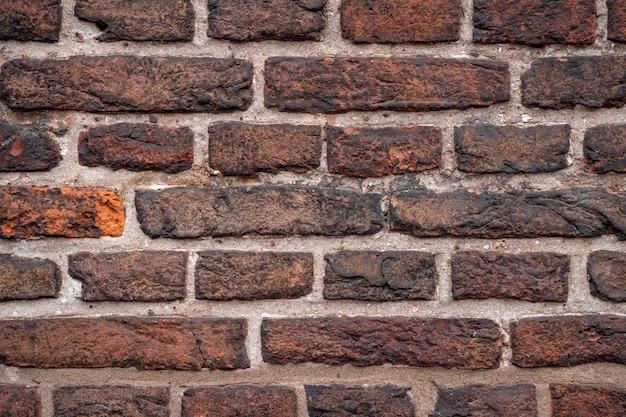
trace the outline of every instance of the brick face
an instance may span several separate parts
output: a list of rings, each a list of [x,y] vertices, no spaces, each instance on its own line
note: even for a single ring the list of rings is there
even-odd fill
[[[440,390],[434,412],[428,417],[450,417],[461,416],[484,417],[496,415],[500,417],[536,417],[538,412],[535,386],[526,384],[507,386],[498,386],[494,387],[481,385],[475,385],[452,389]]]
[[[32,299],[48,297],[57,297],[60,290],[62,278],[59,266],[54,262],[50,260],[38,258],[33,258],[17,257],[5,254],[0,254],[0,300],[9,300]]]
[[[616,386],[594,385],[558,384],[550,384],[550,390],[552,401],[552,417],[559,417],[581,416],[592,417],[618,417],[626,414],[626,389]]]
[[[626,1],[622,0],[607,0],[608,14],[608,39],[620,42],[626,42]]]
[[[626,173],[626,125],[604,125],[589,129],[585,132],[584,143],[584,162],[585,168],[599,174],[603,174],[611,172],[622,173]]]
[[[626,253],[622,252],[606,251],[602,250],[593,252],[589,255],[587,265],[587,272],[590,282],[591,294],[594,296],[606,301],[621,302],[626,302]]]
[[[307,409],[310,417],[347,417],[356,416],[383,417],[414,417],[414,409],[411,399],[408,394],[409,389],[389,385],[385,386],[368,387],[335,385],[323,386],[306,385],[305,389],[307,397]]]
[[[295,391],[286,388],[267,386],[233,385],[233,386],[197,388],[185,391],[182,401],[182,417],[194,417],[198,416],[209,417],[235,417],[244,415],[251,417],[269,417],[276,416],[297,417],[297,401]]]
[[[41,398],[37,388],[28,387],[13,385],[0,385],[0,416],[5,417],[42,417]]]
[[[0,172],[37,171],[47,171],[57,166],[61,160],[60,147],[49,130],[41,126],[17,125],[18,124],[0,123]]]
[[[38,1],[2,1],[0,4],[0,40],[36,41],[43,42],[56,42],[59,40],[62,21],[62,13],[61,0],[40,0]]]

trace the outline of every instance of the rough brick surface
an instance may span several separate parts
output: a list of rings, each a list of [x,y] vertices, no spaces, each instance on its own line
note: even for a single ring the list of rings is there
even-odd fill
[[[607,0],[608,14],[608,39],[620,42],[626,42],[626,0]]]
[[[272,417],[276,416],[297,417],[297,401],[295,391],[286,388],[267,386],[235,385],[233,386],[198,388],[186,390],[182,400],[182,417],[236,417],[240,416],[253,417]]]
[[[434,255],[430,253],[409,251],[400,252],[396,251],[383,252],[363,251],[344,251],[337,253],[325,255],[326,265],[323,294],[325,299],[350,299],[376,301],[387,301],[413,299],[434,299],[437,283],[437,273]]]
[[[141,111],[150,112],[220,112],[246,109],[251,103],[252,64],[236,59],[124,56],[89,57],[79,56],[63,60],[13,60],[3,64],[0,78],[1,100],[11,108],[27,110],[46,109],[97,112]]]
[[[207,236],[238,236],[251,234],[266,235],[314,235],[337,236],[353,234],[372,234],[381,230],[384,222],[379,195],[363,194],[342,190],[292,186],[279,187],[271,186],[212,188],[173,188],[162,191],[140,190],[136,192],[136,202],[137,214],[142,230],[151,237],[189,238]],[[180,201],[186,201],[182,207]]]
[[[454,299],[511,298],[535,302],[546,301],[566,302],[568,295],[568,280],[570,261],[570,256],[552,253],[524,253],[518,254],[494,252],[457,252],[452,255],[452,290]]]
[[[121,123],[119,124],[93,127],[81,133],[78,144],[79,163],[91,167],[102,165],[115,169],[125,169],[133,171],[152,170],[174,173],[189,169],[193,163],[194,155],[193,148],[194,142],[193,133],[189,127],[171,127],[148,124]]]
[[[250,175],[260,172],[276,173],[284,170],[296,172],[304,172],[318,167],[320,163],[321,149],[321,128],[317,126],[295,125],[284,124],[262,125],[237,122],[229,122],[216,124],[209,126],[209,165],[214,169],[218,170],[224,175]]]
[[[442,42],[459,40],[460,22],[462,14],[461,2],[457,0],[379,0],[374,2],[366,0],[343,0],[341,7],[341,27],[343,37],[358,43],[394,43],[417,42]]]
[[[424,171],[441,166],[442,138],[441,129],[437,127],[423,126],[418,126],[407,128],[393,127],[381,128],[352,128],[326,127],[328,146],[328,170],[332,173],[360,177],[375,177]]]
[[[483,417],[537,417],[537,405],[534,386],[529,384],[491,387],[482,385],[474,385],[453,389],[440,390],[434,412],[429,414],[429,417],[456,417],[460,416]]]
[[[626,302],[626,253],[622,252],[604,251],[597,251],[590,254],[588,258],[587,269],[588,277],[590,281],[591,292],[594,296],[607,301],[620,302]]]
[[[41,402],[41,398],[36,388],[12,385],[0,385],[0,417],[42,417]]]
[[[606,315],[590,315],[586,316],[570,316],[530,318],[511,323],[512,364],[522,367],[573,366],[586,363],[601,362],[626,363],[625,347],[626,343],[626,317]]]
[[[276,364],[314,362],[336,365],[349,364],[356,366],[371,366],[386,363],[424,367],[439,366],[446,368],[475,369],[490,369],[498,367],[502,351],[501,330],[492,320],[480,319],[422,319],[402,317],[377,318],[373,317],[341,318],[325,318],[277,319],[265,319],[261,325],[263,358],[267,362]]]
[[[31,0],[15,1],[5,0],[0,3],[0,40],[36,41],[49,42],[55,42],[59,40],[62,21],[62,13],[61,0]]]
[[[21,125],[4,123],[0,123],[0,172],[31,171],[45,171],[57,166],[61,160],[60,147],[48,129],[41,126],[31,125]]]
[[[138,417],[170,417],[169,400],[169,388],[146,388],[126,386],[72,386],[59,388],[53,391],[53,399],[55,416],[72,417],[99,417],[104,415],[111,416]]]
[[[16,187],[6,186],[0,188],[0,199],[3,203],[0,207],[0,238],[32,238],[37,236],[56,237],[80,237],[121,236],[124,226],[124,209],[121,192],[102,188],[76,188]]]
[[[457,153],[458,169],[462,171],[481,173],[496,173],[500,172],[513,173],[525,173],[548,172],[559,170],[568,167],[567,158],[570,146],[569,136],[570,132],[570,125],[538,126],[523,129],[513,126],[473,125],[466,125],[455,128],[455,149]]]
[[[611,172],[622,173],[626,173],[626,125],[604,125],[589,129],[585,132],[584,145],[585,168],[599,174]]]
[[[552,400],[552,417],[620,417],[626,415],[626,389],[616,386],[560,384],[551,384],[550,389]]]
[[[353,417],[357,416],[380,417],[414,417],[414,409],[411,399],[408,395],[409,389],[392,386],[362,387],[348,387],[340,385],[320,386],[305,385],[308,413],[310,417]]]
[[[0,300],[36,299],[46,297],[57,297],[59,293],[61,285],[62,277],[59,266],[54,262],[46,259],[17,257],[5,254],[0,254]]]
[[[420,58],[346,58],[338,57],[316,58],[293,58],[275,57],[265,61],[265,106],[283,111],[322,113],[336,113],[354,110],[378,110],[421,111],[451,109],[464,109],[477,106],[487,106],[510,99],[510,78],[507,63],[487,60]]]

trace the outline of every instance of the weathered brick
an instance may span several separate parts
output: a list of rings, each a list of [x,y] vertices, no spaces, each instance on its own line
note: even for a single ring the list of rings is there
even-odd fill
[[[194,142],[192,129],[185,127],[170,127],[151,124],[120,123],[120,124],[93,127],[81,133],[78,144],[79,161],[81,165],[93,167],[101,165],[114,169],[125,169],[133,171],[152,170],[174,173],[189,169],[193,163],[194,155],[193,148]]]
[[[510,298],[538,302],[549,301],[566,302],[568,295],[568,280],[570,261],[570,256],[553,253],[524,253],[518,254],[495,252],[457,252],[452,255],[452,290],[454,299]]]
[[[475,369],[489,369],[498,368],[502,352],[501,330],[493,321],[484,319],[426,319],[402,317],[360,317],[350,318],[328,317],[329,318],[264,319],[261,328],[263,357],[266,362],[278,364],[310,362],[317,362],[332,365],[350,364],[356,366],[372,366],[386,363],[424,367],[439,366],[446,368]]]
[[[199,253],[199,258],[196,264],[195,277],[196,299],[224,300],[241,299],[245,300],[264,299],[297,298],[308,294],[312,291],[313,281],[313,254],[301,253],[253,252],[236,252],[208,251]]]
[[[21,187],[5,186],[0,188],[0,199],[3,203],[0,207],[0,238],[10,238],[14,239],[31,238],[40,236],[53,237],[92,237],[109,236],[118,237],[123,234],[125,214],[121,192],[102,188],[75,188]]]
[[[185,391],[182,401],[182,417],[236,417],[240,416],[253,417],[272,417],[276,416],[293,417],[298,416],[296,395],[293,390],[279,387],[268,386],[235,385],[231,386],[196,388]]]
[[[594,417],[621,417],[626,415],[626,389],[617,386],[595,385],[551,384],[550,389],[552,400],[552,417],[571,417],[575,416]]]
[[[251,103],[252,64],[236,59],[165,57],[117,56],[92,57],[78,56],[63,60],[12,60],[3,64],[0,78],[1,100],[11,108],[26,110],[74,110],[92,112],[142,111],[148,112],[221,112],[246,109]]]
[[[60,268],[54,261],[37,258],[30,258],[16,257],[6,254],[0,254],[0,300],[36,299],[46,297],[57,297],[60,290],[62,279]]]
[[[626,83],[623,69],[626,64],[626,57],[614,56],[572,56],[570,57],[546,58],[537,59],[533,62],[530,69],[522,75],[522,102],[524,106],[554,109],[572,108],[577,105],[581,105],[593,108],[608,107],[620,107],[626,103]]]
[[[121,317],[97,318],[37,319],[0,321],[0,363],[9,366],[48,368],[91,368],[118,367],[122,368],[198,370],[203,367],[214,369],[230,369],[247,368],[249,364],[246,354],[245,343],[247,328],[245,321],[238,319],[188,319]]]
[[[434,412],[429,414],[429,417],[455,417],[460,416],[483,417],[537,417],[537,407],[535,386],[528,384],[519,385],[490,387],[482,385],[473,385],[452,389],[446,389],[439,391],[438,397]]]
[[[317,126],[295,125],[284,124],[264,125],[234,122],[216,124],[209,126],[209,165],[214,169],[218,170],[224,175],[250,175],[260,172],[276,173],[285,170],[297,172],[304,172],[318,167],[320,163],[321,149],[321,128]]]
[[[522,368],[557,366],[573,366],[586,363],[601,362],[626,363],[626,317],[610,315],[588,315],[586,316],[569,316],[530,318],[511,323],[512,363]]]
[[[602,174],[610,172],[626,173],[626,125],[605,125],[588,129],[585,133],[584,142],[584,146],[585,168],[597,173]]]
[[[76,16],[80,19],[94,23],[104,33],[96,38],[101,41],[112,41],[127,40],[134,41],[189,42],[193,40],[195,20],[194,10],[190,0],[160,0],[156,2],[152,0],[77,0],[74,11]]]
[[[42,413],[41,406],[41,398],[36,388],[12,385],[0,385],[0,417],[41,417]]]
[[[327,127],[328,155],[328,170],[332,173],[360,177],[377,177],[423,171],[436,168],[441,165],[442,140],[442,132],[438,127],[422,126],[405,128],[397,127],[375,128],[355,128]]]
[[[308,413],[310,417],[350,417],[357,416],[380,417],[414,417],[414,409],[411,399],[408,395],[409,389],[392,386],[358,387],[360,386],[348,387],[341,385],[319,386],[305,385],[307,400]]]
[[[604,251],[597,251],[590,254],[588,259],[587,268],[588,277],[590,281],[591,295],[607,301],[620,302],[626,302],[626,253],[622,252]]]
[[[59,40],[62,21],[62,11],[61,0],[32,0],[10,1],[5,0],[0,3],[0,40],[36,41],[49,42],[56,42]]]
[[[378,110],[421,111],[451,109],[463,109],[480,106],[488,106],[498,102],[508,101],[510,97],[510,77],[507,64],[499,61],[464,59],[415,58],[350,58],[336,57],[318,58],[274,57],[265,61],[265,106],[283,111],[322,113],[336,113],[357,110]]]
[[[133,252],[101,253],[94,254],[85,252],[68,255],[68,268],[70,276],[83,282],[82,299],[86,301],[169,301],[185,299],[186,287],[187,253],[183,252],[153,251],[137,251]]]
[[[626,42],[626,0],[607,0],[608,14],[608,39],[619,42]]]
[[[626,199],[626,194],[610,192],[604,189],[587,187],[572,188],[548,191],[513,191],[502,193],[482,193],[470,192],[462,189],[450,192],[438,193],[430,191],[412,191],[396,193],[391,197],[390,224],[391,230],[403,232],[420,237],[455,236],[484,238],[523,237],[590,237],[614,233],[620,239],[626,239],[626,214],[623,209]]]
[[[462,11],[460,0],[379,0],[374,2],[366,0],[342,0],[341,11],[341,27],[343,37],[357,43],[395,43],[418,42],[446,42],[459,40],[459,36]]]
[[[61,159],[60,148],[58,144],[48,129],[41,126],[31,125],[21,125],[5,123],[0,123],[0,172],[35,171],[47,171],[58,165]]]
[[[293,41],[308,40],[319,41],[326,22],[324,11],[326,0],[266,0],[262,1],[248,0],[237,2],[230,0],[208,0],[208,37],[238,41],[289,40]]]
[[[558,0],[554,1],[534,0],[522,0],[514,2],[504,2],[496,0],[475,0],[474,5],[474,19],[473,41],[483,43],[510,43],[537,46],[552,44],[593,44],[596,36],[596,13],[594,0]]]
[[[169,400],[169,389],[160,387],[148,388],[125,386],[70,386],[55,389],[53,393],[54,415],[58,417],[99,417],[104,415],[113,416],[136,417],[170,417]]]
[[[570,146],[569,136],[570,132],[570,125],[540,126],[525,128],[513,126],[473,125],[466,125],[455,128],[455,149],[457,153],[458,169],[462,171],[481,173],[523,173],[549,172],[566,168],[568,164],[567,159]]]
[[[388,301],[412,299],[434,299],[437,283],[437,273],[434,255],[430,253],[410,251],[392,251],[386,252],[364,251],[342,251],[338,253],[329,254],[325,255],[326,265],[323,294],[325,299],[349,299],[379,301]]]
[[[318,235],[331,236],[373,234],[383,229],[384,219],[380,205],[380,196],[341,190],[294,186],[256,186],[254,187],[206,188],[191,187],[166,189],[162,191],[148,190],[137,190],[136,197],[137,216],[143,231],[151,237],[188,238],[207,236],[237,236],[253,234],[264,235]]]

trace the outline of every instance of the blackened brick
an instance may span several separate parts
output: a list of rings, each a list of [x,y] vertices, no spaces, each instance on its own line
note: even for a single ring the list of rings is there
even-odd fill
[[[456,417],[460,416],[483,417],[497,416],[502,417],[536,417],[538,413],[535,386],[527,384],[507,386],[498,386],[494,387],[481,385],[474,385],[458,388],[440,390],[434,412],[429,414],[429,417]]]
[[[607,0],[608,14],[608,39],[619,42],[626,42],[626,0]]]
[[[626,302],[626,253],[622,252],[606,251],[597,251],[590,254],[588,259],[587,268],[588,277],[590,281],[591,292],[594,296],[607,301],[620,302]]]
[[[127,386],[69,386],[55,389],[53,393],[54,412],[56,417],[100,417],[104,414],[112,416],[117,415],[127,417],[169,417],[170,413],[169,404],[169,388],[147,388]]]
[[[350,417],[357,416],[380,417],[414,417],[414,409],[411,399],[408,394],[409,389],[389,385],[383,386],[368,387],[335,385],[321,386],[305,385],[308,412],[310,417]]]
[[[622,173],[626,173],[626,125],[605,125],[588,129],[585,133],[584,146],[585,168],[599,174],[611,172]]]
[[[57,297],[59,293],[62,280],[60,268],[54,261],[44,259],[16,257],[5,254],[0,254],[0,300],[8,300],[33,299],[47,297]]]
[[[59,39],[62,21],[62,11],[61,0],[27,0],[15,1],[5,0],[0,3],[0,40],[36,41],[47,42],[57,42]]]
[[[39,171],[47,171],[58,165],[61,159],[60,148],[56,141],[49,130],[41,126],[15,125],[17,124],[0,123],[0,172]]]
[[[253,417],[297,417],[297,401],[295,391],[285,388],[268,386],[235,385],[233,386],[196,388],[185,391],[182,401],[182,417],[236,417],[240,416]]]

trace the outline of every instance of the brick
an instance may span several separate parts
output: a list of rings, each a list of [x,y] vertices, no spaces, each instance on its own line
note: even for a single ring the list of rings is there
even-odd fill
[[[343,251],[325,255],[326,264],[323,295],[325,299],[351,299],[373,301],[391,301],[413,299],[434,299],[438,278],[434,255],[430,253],[410,251],[392,251],[386,252],[364,251]]]
[[[77,0],[74,10],[75,14],[78,18],[95,24],[103,33],[97,39],[101,41],[118,41],[122,40],[137,41],[185,42],[192,42],[194,35],[195,17],[193,7],[190,0],[160,0],[156,2],[149,0],[134,0],[130,2],[126,0]]]
[[[252,64],[236,59],[164,57],[115,56],[94,57],[77,56],[64,60],[12,60],[3,64],[0,78],[1,100],[13,109],[30,110],[73,110],[91,112],[221,112],[247,109],[251,102]]]
[[[328,155],[328,170],[332,173],[360,177],[377,177],[418,172],[438,168],[441,164],[442,142],[442,132],[438,127],[422,126],[405,128],[396,127],[378,128],[355,128],[327,127]]]
[[[357,43],[397,43],[430,42],[447,42],[459,40],[462,11],[460,0],[386,0],[373,2],[366,0],[343,0],[341,6],[341,28],[343,37]]]
[[[522,253],[518,254],[495,252],[457,252],[452,255],[452,289],[454,300],[469,299],[510,298],[536,302],[552,301],[557,302],[566,302],[568,295],[568,279],[570,264],[570,256],[553,253]]]
[[[608,14],[608,39],[619,42],[626,42],[626,0],[607,0]]]
[[[429,417],[454,417],[458,416],[487,417],[495,416],[502,417],[536,417],[538,412],[535,387],[529,383],[509,386],[495,386],[473,385],[457,388],[440,390],[434,412],[429,414]]]
[[[626,125],[605,125],[588,129],[585,133],[584,142],[584,162],[585,168],[599,174],[610,173],[608,172],[626,173]]]
[[[121,192],[102,188],[73,188],[69,187],[55,188],[27,186],[21,187],[5,186],[0,188],[0,201],[4,201],[0,208],[0,238],[20,239],[38,237],[92,237],[109,236],[118,237],[123,234],[125,214]]]
[[[390,226],[391,230],[410,234],[420,237],[455,236],[483,238],[574,237],[591,237],[606,234],[615,234],[620,239],[626,239],[626,215],[621,207],[626,203],[626,194],[610,192],[604,189],[587,187],[574,188],[546,191],[523,191],[519,190],[500,193],[484,193],[472,192],[462,189],[449,192],[437,193],[430,191],[412,191],[396,193],[391,197]]]
[[[33,299],[48,297],[57,297],[60,290],[62,279],[60,268],[55,262],[46,259],[34,258],[15,257],[7,254],[0,254],[0,300],[10,300]]]
[[[600,385],[550,384],[550,389],[552,400],[552,417],[559,417],[583,416],[587,417],[618,417],[626,415],[626,391],[623,387]]]
[[[502,352],[501,330],[493,321],[484,319],[427,319],[400,317],[357,317],[353,318],[327,317],[328,318],[264,319],[261,326],[263,358],[265,362],[277,364],[315,362],[331,365],[350,364],[356,366],[369,366],[387,363],[399,365],[469,369],[489,369],[498,368]]]
[[[507,3],[496,0],[475,0],[474,5],[474,20],[473,41],[481,43],[509,43],[539,46],[554,44],[593,44],[596,36],[596,13],[594,0],[559,0],[546,2],[542,0],[523,0],[515,2]]]
[[[102,317],[98,318],[67,318],[16,320],[0,321],[0,364],[11,366],[45,368],[96,368],[115,367],[119,368],[197,370],[203,367],[211,369],[230,369],[247,368],[249,364],[245,351],[246,322],[239,319],[190,319],[123,317]]]
[[[32,125],[21,125],[5,123],[0,123],[0,172],[41,171],[47,171],[57,166],[61,160],[60,147],[48,129],[40,126]]]
[[[70,386],[55,389],[53,393],[54,415],[60,417],[99,417],[103,415],[116,415],[128,417],[170,417],[169,400],[169,388],[154,387],[147,388],[127,386]]]
[[[256,186],[254,187],[202,188],[193,187],[172,188],[161,191],[149,190],[137,190],[135,199],[138,219],[142,230],[150,237],[189,238],[208,236],[276,235],[280,236],[301,235],[316,235],[333,236],[373,234],[381,230],[384,222],[379,195],[358,193],[344,190],[294,186]]]
[[[319,386],[305,385],[307,400],[308,413],[310,417],[348,417],[357,416],[380,417],[414,417],[414,409],[411,399],[408,395],[409,388],[402,388],[389,385],[385,386],[365,387],[356,386],[348,387],[341,385]]]
[[[199,253],[199,258],[196,264],[195,279],[196,298],[214,300],[227,300],[240,299],[245,300],[266,299],[297,298],[307,295],[312,291],[313,281],[313,254],[303,253],[251,252],[236,252],[208,251]]]
[[[606,301],[621,302],[626,302],[626,253],[622,252],[604,251],[595,251],[589,255],[587,265],[587,272],[590,283],[591,294],[594,296]]]
[[[281,124],[265,125],[236,122],[229,122],[216,124],[209,126],[209,165],[214,169],[218,170],[224,175],[252,175],[259,172],[276,173],[282,171],[304,172],[318,167],[320,163],[321,151],[321,127],[315,126]]]
[[[236,417],[240,416],[253,417],[271,417],[275,416],[288,417],[297,417],[297,401],[295,391],[285,388],[269,386],[234,385],[232,386],[197,388],[186,390],[182,400],[182,417]]]
[[[507,64],[499,61],[462,59],[418,58],[348,58],[338,57],[316,58],[274,57],[265,61],[265,106],[276,110],[315,113],[336,113],[358,110],[426,111],[487,106],[510,99],[510,77]]]
[[[471,125],[455,127],[455,148],[457,155],[458,169],[465,172],[486,173],[527,173],[550,172],[566,168],[568,164],[568,155],[570,147],[570,125],[540,126],[525,128],[519,128],[515,126]]]
[[[134,252],[98,253],[82,252],[68,255],[68,269],[70,276],[83,282],[82,299],[86,301],[142,301],[149,302],[183,300],[186,295],[187,252],[151,251],[136,251]]]
[[[42,417],[41,402],[41,398],[36,388],[12,385],[0,385],[0,417]]]
[[[248,0],[241,2],[234,2],[230,0],[208,0],[208,37],[238,41],[288,40],[293,41],[311,40],[319,41],[326,22],[324,11],[326,0],[265,0],[261,2],[252,0]]]
[[[56,42],[59,40],[62,21],[62,11],[61,0],[23,0],[21,1],[2,1],[0,4],[0,40],[36,41],[45,42]]]
[[[626,103],[626,89],[624,85],[622,68],[626,65],[626,57],[610,56],[590,56],[582,57],[571,57],[545,58],[535,60],[532,64],[530,69],[522,75],[522,102],[523,106],[553,109],[574,108],[577,104],[592,108],[611,107],[620,107]]]
[[[610,315],[589,315],[585,316],[569,316],[530,318],[510,323],[511,333],[512,363],[517,366],[525,368],[536,367],[566,367],[595,362],[610,362],[622,364],[626,363],[625,349],[626,345],[626,317]]]
[[[151,124],[120,123],[120,124],[92,127],[80,134],[78,145],[79,164],[91,167],[102,165],[116,170],[123,169],[134,171],[152,170],[170,173],[177,173],[191,168],[194,157],[193,147],[194,143],[193,133],[189,127],[170,127]]]

